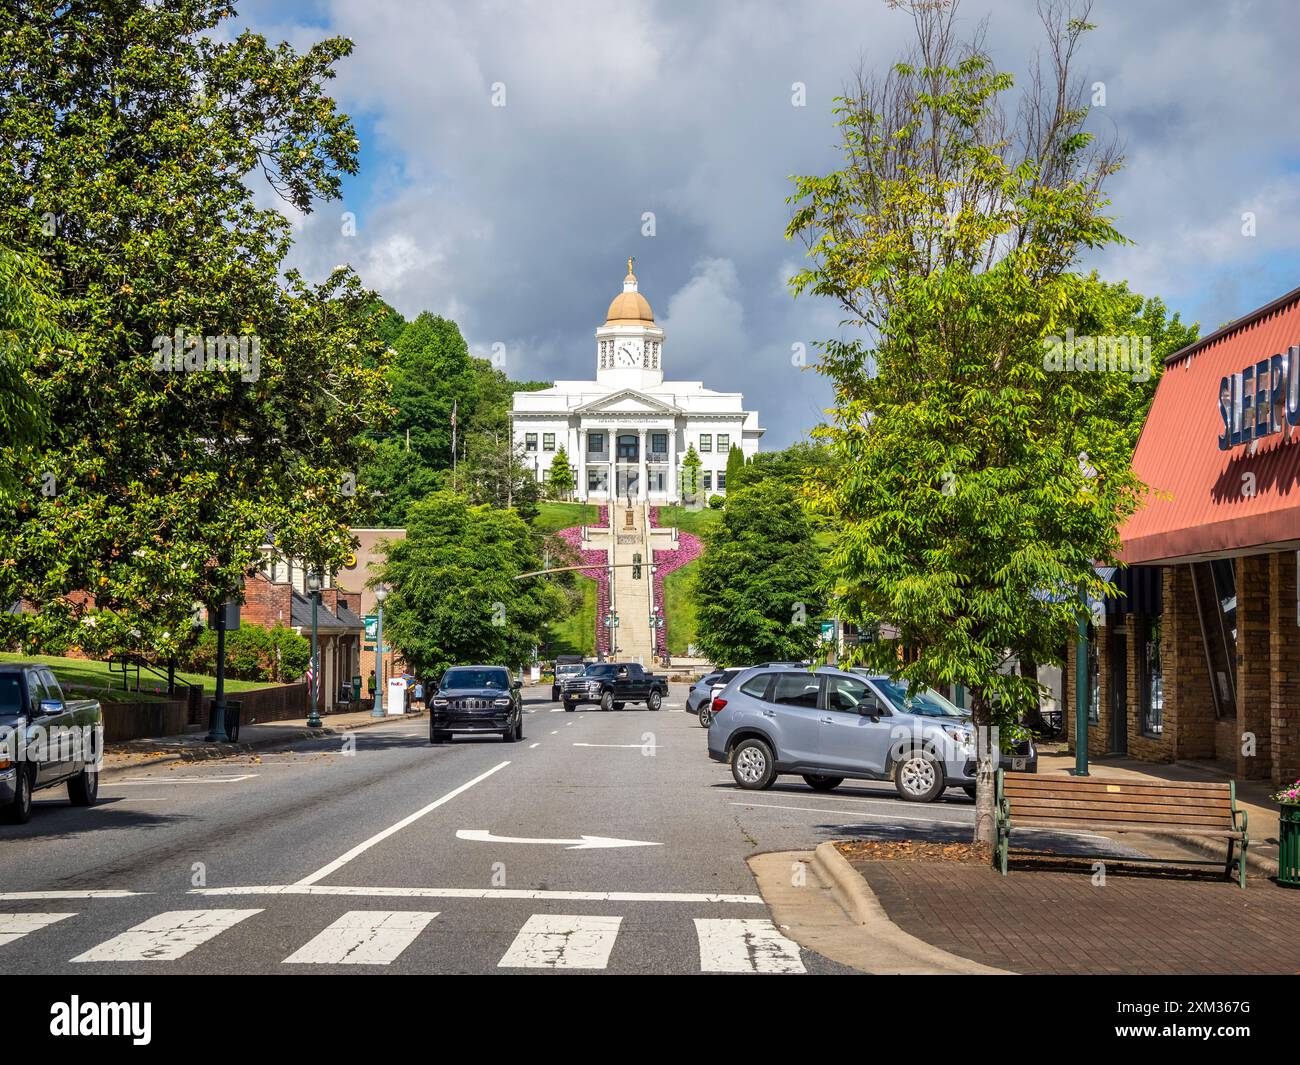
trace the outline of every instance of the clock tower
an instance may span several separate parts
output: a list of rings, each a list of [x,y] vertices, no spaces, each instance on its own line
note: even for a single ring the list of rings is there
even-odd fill
[[[633,272],[634,260],[629,257],[627,274],[623,282],[623,290],[610,304],[605,323],[597,329],[597,381],[608,386],[641,389],[663,383],[663,372],[661,358],[664,334],[655,324],[651,307],[643,295],[639,293],[637,279]]]

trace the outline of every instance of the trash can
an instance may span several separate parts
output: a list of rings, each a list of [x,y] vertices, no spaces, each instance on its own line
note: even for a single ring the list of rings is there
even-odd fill
[[[235,743],[238,739],[241,720],[242,701],[227,699],[225,706],[225,732],[230,741]],[[216,710],[216,700],[212,698],[209,702],[209,715]]]

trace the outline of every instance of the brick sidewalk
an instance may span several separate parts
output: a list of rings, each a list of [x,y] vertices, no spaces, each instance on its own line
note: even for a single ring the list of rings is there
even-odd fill
[[[931,944],[971,960],[1022,974],[1295,974],[1300,971],[1300,892],[1281,888],[1262,878],[1252,876],[1245,891],[1210,874],[1136,870],[1128,875],[1108,865],[1105,887],[1093,886],[1090,863],[1071,863],[1058,869],[1015,868],[1007,878],[979,862],[853,861],[853,867],[865,878],[889,916],[899,927]]]

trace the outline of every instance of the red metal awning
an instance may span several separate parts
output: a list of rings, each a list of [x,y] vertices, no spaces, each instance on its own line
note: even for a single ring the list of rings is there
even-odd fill
[[[1300,293],[1300,288],[1169,357],[1133,458],[1134,471],[1148,487],[1142,507],[1121,530],[1123,560],[1131,564],[1168,561],[1281,546],[1300,540],[1300,426],[1275,432],[1255,441],[1220,451],[1219,438],[1224,430],[1219,404],[1220,381],[1300,344]],[[1300,364],[1289,371],[1300,375]]]

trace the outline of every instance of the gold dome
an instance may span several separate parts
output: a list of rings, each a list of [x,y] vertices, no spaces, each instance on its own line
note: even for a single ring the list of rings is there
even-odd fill
[[[632,269],[634,259],[628,258],[628,272],[624,280],[624,291],[614,298],[609,307],[605,324],[624,324],[653,323],[654,319],[652,310],[646,298],[637,291],[637,280]]]

